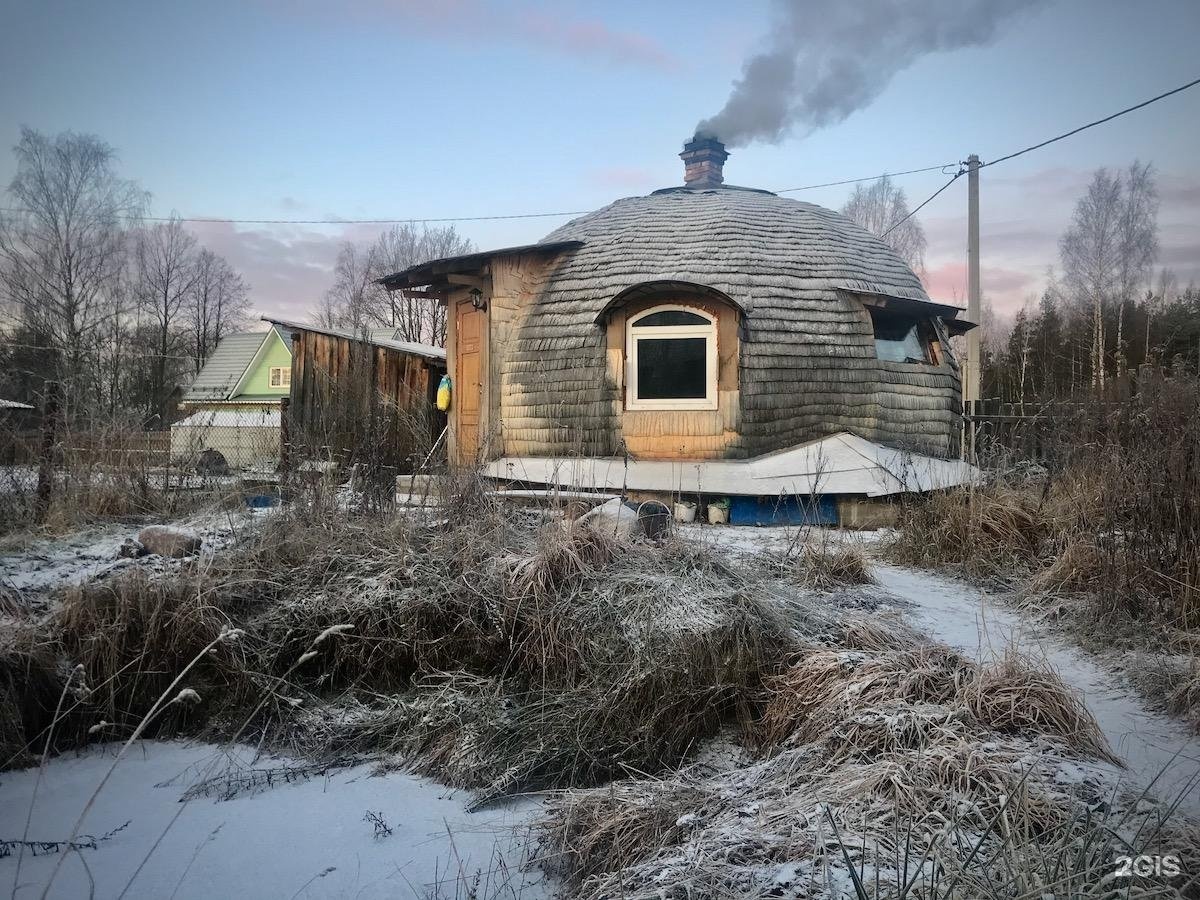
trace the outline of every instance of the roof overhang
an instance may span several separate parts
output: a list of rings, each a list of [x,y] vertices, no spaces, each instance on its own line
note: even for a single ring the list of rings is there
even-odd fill
[[[470,276],[490,273],[488,267],[492,259],[509,256],[524,255],[556,255],[583,247],[583,241],[571,240],[514,246],[425,262],[377,280],[377,283],[389,290],[432,287],[452,284],[451,276]]]
[[[868,291],[852,287],[838,288],[841,293],[851,294],[862,302],[865,306],[917,317],[934,317],[942,319],[950,335],[964,334],[978,325],[956,317],[964,311],[961,307],[908,297],[901,297],[875,291]]]
[[[296,331],[305,331],[376,346],[406,354],[444,363],[447,357],[444,348],[412,342],[374,338],[343,330],[273,318],[263,317],[261,320]]]
[[[654,297],[674,295],[687,295],[712,299],[729,305],[744,315],[745,311],[736,300],[718,289],[695,283],[677,280],[656,280],[636,284],[623,290],[613,297],[601,310],[595,318],[595,323],[602,323],[612,310],[632,301]]]

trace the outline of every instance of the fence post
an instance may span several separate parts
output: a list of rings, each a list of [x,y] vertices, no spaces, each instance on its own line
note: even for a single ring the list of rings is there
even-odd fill
[[[285,477],[290,471],[291,464],[290,443],[290,398],[284,396],[280,401],[280,445],[279,449],[280,461],[279,467],[281,472]]]
[[[60,410],[59,383],[49,380],[45,385],[41,441],[35,511],[38,521],[42,520],[48,511],[53,491],[54,461]]]

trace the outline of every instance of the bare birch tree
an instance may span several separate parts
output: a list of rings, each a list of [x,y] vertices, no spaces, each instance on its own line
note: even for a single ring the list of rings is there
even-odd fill
[[[189,321],[191,352],[197,374],[222,337],[234,331],[244,323],[249,309],[248,288],[242,276],[232,269],[224,258],[206,249],[201,249],[195,260],[195,283],[186,304]]]
[[[867,186],[859,183],[842,209],[843,214],[868,231],[882,238],[919,276],[924,276],[924,258],[927,242],[923,229],[915,217],[910,217],[905,191],[884,175]]]
[[[387,324],[386,311],[378,309],[372,283],[377,268],[374,264],[374,246],[365,248],[350,242],[345,242],[340,247],[334,270],[334,283],[326,292],[316,316],[318,323],[327,327],[344,329],[358,333],[368,328]]]
[[[470,253],[475,247],[452,227],[432,228],[404,224],[394,226],[381,234],[374,243],[365,247],[346,242],[341,248],[335,268],[335,282],[324,297],[316,318],[319,324],[356,331],[373,327],[394,328],[398,339],[441,346],[445,344],[446,310],[436,301],[405,292],[389,292],[376,282],[384,276],[430,260]]]
[[[1108,318],[1115,315],[1117,365],[1124,356],[1124,313],[1126,304],[1134,301],[1147,279],[1158,252],[1157,229],[1158,198],[1152,166],[1134,161],[1125,172],[1114,174],[1103,168],[1095,172],[1086,192],[1076,205],[1070,227],[1060,242],[1060,253],[1066,286],[1078,307],[1089,309],[1092,325],[1090,360],[1092,385],[1099,389],[1105,384],[1108,341]]]
[[[135,253],[137,278],[136,292],[139,314],[153,354],[149,385],[148,410],[157,416],[159,427],[168,422],[168,400],[176,378],[181,374],[180,357],[188,349],[180,338],[186,319],[186,306],[198,281],[196,238],[175,218],[143,230],[138,236]]]
[[[120,279],[125,260],[127,225],[141,215],[149,196],[133,182],[116,177],[114,149],[95,136],[67,132],[51,137],[25,127],[14,150],[18,169],[8,188],[12,210],[0,217],[0,292],[15,319],[53,351],[54,371],[48,374],[64,383],[64,399],[69,406],[94,397],[94,385],[85,383],[84,373],[101,332],[119,310]]]

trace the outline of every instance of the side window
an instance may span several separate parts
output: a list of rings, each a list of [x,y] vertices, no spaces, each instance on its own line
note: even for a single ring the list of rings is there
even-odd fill
[[[290,387],[290,376],[291,372],[290,367],[271,367],[269,371],[269,386],[272,388],[286,388]]]
[[[717,324],[714,318],[699,311],[677,306],[665,306],[651,309],[632,318],[627,324],[627,378],[628,388],[626,405],[628,409],[717,409]]]
[[[929,328],[926,323],[911,316],[900,315],[870,308],[877,358],[884,361],[916,363],[930,363],[931,359],[928,336]]]

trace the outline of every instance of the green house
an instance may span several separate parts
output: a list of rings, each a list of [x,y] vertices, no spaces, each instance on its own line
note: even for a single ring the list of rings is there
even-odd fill
[[[290,395],[292,334],[287,328],[275,325],[265,331],[233,334],[221,339],[181,401],[187,417],[171,426],[171,455],[182,464],[192,464],[204,450],[217,450],[231,468],[271,468],[279,460],[280,400]]]

